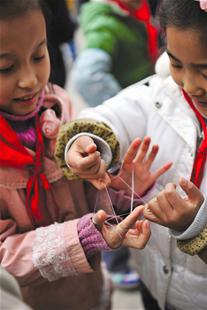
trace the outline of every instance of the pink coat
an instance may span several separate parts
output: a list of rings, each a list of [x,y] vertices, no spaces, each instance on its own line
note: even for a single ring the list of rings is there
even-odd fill
[[[99,255],[88,261],[81,246],[78,236],[77,229],[78,218],[87,213],[93,211],[94,202],[87,199],[84,186],[81,181],[68,181],[53,159],[54,158],[44,157],[44,172],[51,186],[51,188],[43,198],[45,202],[45,219],[40,223],[39,228],[35,228],[31,222],[26,209],[25,202],[26,185],[29,177],[29,171],[11,168],[0,168],[0,257],[1,265],[14,275],[20,284],[25,301],[34,309],[42,309],[46,310],[53,309],[90,309],[99,304],[103,285],[103,280],[99,262],[100,258]],[[56,106],[62,111],[60,118],[63,122],[70,117],[66,106],[66,101],[55,95],[49,95],[49,108]],[[56,92],[61,91],[57,87]],[[30,150],[31,154],[35,153]]]

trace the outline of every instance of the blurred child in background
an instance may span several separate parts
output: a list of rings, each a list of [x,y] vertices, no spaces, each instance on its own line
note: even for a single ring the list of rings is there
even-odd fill
[[[157,55],[157,30],[151,23],[151,15],[149,6],[146,0],[107,0],[101,1],[95,0],[82,5],[80,15],[80,26],[83,34],[84,48],[76,60],[73,70],[72,80],[74,81],[74,87],[88,105],[95,106],[114,95],[121,89],[147,76],[153,72],[153,65]]]

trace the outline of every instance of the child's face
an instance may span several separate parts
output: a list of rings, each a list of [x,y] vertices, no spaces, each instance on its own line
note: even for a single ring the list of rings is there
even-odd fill
[[[186,91],[193,101],[196,107],[200,112],[203,115],[207,117],[207,58],[206,45],[202,41],[200,34],[198,32],[190,30],[181,30],[177,28],[173,27],[167,27],[167,50],[170,60],[170,68],[172,76],[175,82]]]
[[[16,115],[24,115],[33,111],[36,107],[40,93],[48,81],[50,72],[50,65],[46,39],[46,32],[45,21],[43,15],[38,9],[34,11],[25,13],[26,14],[10,19],[0,20],[0,110]]]

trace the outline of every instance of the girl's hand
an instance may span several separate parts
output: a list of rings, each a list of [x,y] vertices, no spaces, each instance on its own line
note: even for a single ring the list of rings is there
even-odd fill
[[[92,183],[96,187],[99,189],[102,189],[110,183],[110,179],[106,172],[106,166],[104,162],[101,158],[100,154],[97,150],[97,147],[92,138],[88,136],[81,136],[74,141],[69,150],[67,156],[67,161],[73,173],[78,175],[81,179],[86,179]]]
[[[139,217],[143,211],[144,206],[139,206],[133,210],[133,212],[128,215],[124,220],[118,224],[112,226],[104,222],[106,221],[107,215],[104,210],[100,210],[94,215],[93,222],[96,226],[101,232],[106,242],[110,247],[114,249],[119,247],[123,245],[134,248],[140,249],[144,248],[148,241],[150,237],[150,229],[149,222],[145,220],[143,221],[138,221]]]
[[[137,194],[141,196],[148,189],[153,185],[157,178],[169,170],[173,163],[168,163],[164,165],[160,168],[153,172],[149,171],[155,159],[159,149],[158,145],[153,145],[151,150],[148,154],[151,140],[150,137],[144,137],[143,141],[138,138],[133,141],[128,150],[124,158],[123,164],[119,173],[116,177],[112,178],[111,187],[118,189],[123,189],[126,193],[130,195],[131,193],[130,189],[126,186],[125,182],[131,186],[132,175],[132,171],[134,168],[135,185],[134,189]],[[124,182],[121,180],[123,178]]]
[[[40,118],[40,123],[42,131],[45,137],[49,139],[54,139],[57,137],[60,126],[60,120],[56,115],[55,111],[52,109],[48,109],[41,113]]]
[[[71,170],[81,178],[87,179],[88,178],[93,178],[98,175],[101,174],[102,176],[102,171],[100,171],[101,165],[101,159],[100,154],[97,150],[97,146],[96,145],[93,141],[93,139],[88,136],[81,136],[74,141],[68,151],[67,158],[67,162],[69,165]]]
[[[177,231],[181,232],[185,230],[190,226],[203,202],[204,198],[202,194],[196,186],[191,182],[181,178],[179,184],[184,191],[188,197],[182,198],[176,190],[176,185],[172,183],[167,184],[164,190],[160,192],[156,198],[151,200],[147,205],[146,203],[143,214],[145,218],[151,221],[170,228]]]
[[[54,110],[50,108],[47,109],[41,113],[40,118],[40,124],[42,132],[45,138],[49,139],[47,140],[46,141],[46,149],[45,151],[49,157],[53,157],[55,149],[56,139],[56,138],[58,134],[61,123],[60,119],[56,116],[56,114]]]

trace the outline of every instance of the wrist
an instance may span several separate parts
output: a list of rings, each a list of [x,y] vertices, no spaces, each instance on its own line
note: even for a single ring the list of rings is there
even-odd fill
[[[78,233],[80,241],[86,256],[88,258],[103,250],[106,251],[106,250],[110,250],[112,249],[108,246],[101,233],[95,226],[92,221],[93,215],[95,214],[91,213],[87,214],[80,219],[78,223]]]
[[[207,211],[206,213],[207,207],[207,200],[206,197],[202,205],[191,223],[186,229],[181,232],[175,230],[171,230],[171,232],[172,236],[178,240],[185,240],[193,238],[196,236],[206,227],[207,223]]]

